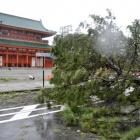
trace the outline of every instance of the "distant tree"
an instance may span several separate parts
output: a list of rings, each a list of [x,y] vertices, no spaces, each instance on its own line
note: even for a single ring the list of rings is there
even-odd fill
[[[140,20],[136,20],[131,24],[133,25],[129,25],[128,28],[131,34],[131,36],[128,41],[129,41],[128,49],[127,52],[128,50],[128,55],[130,67],[129,71],[134,70],[132,71],[138,70],[136,71],[140,71]]]

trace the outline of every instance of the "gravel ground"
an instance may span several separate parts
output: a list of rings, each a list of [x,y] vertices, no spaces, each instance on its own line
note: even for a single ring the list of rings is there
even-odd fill
[[[4,93],[0,93],[0,109],[4,108],[13,107],[28,105],[37,103],[37,93],[40,91],[28,91],[26,92],[16,92],[6,93],[8,94]]]
[[[10,70],[6,68],[0,68],[0,92],[2,92],[17,91],[37,89],[42,88],[43,84],[43,69],[39,68],[11,68]],[[45,79],[44,85],[47,89],[47,87],[51,87],[53,85],[50,85],[48,79],[49,75],[51,75],[52,70],[50,69],[44,69],[45,73],[44,79]],[[35,79],[31,79],[32,75],[34,78]]]

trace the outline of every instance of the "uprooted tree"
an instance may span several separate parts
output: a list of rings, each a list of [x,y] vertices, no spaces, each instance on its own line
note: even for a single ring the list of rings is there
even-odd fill
[[[111,139],[113,137],[117,137],[120,139],[122,129],[129,130],[131,126],[135,127],[139,125],[138,121],[137,112],[140,107],[140,79],[136,74],[140,69],[140,24],[139,20],[135,20],[132,25],[129,25],[128,28],[131,34],[131,37],[125,37],[123,33],[117,26],[114,22],[115,18],[108,9],[108,14],[106,17],[102,17],[95,15],[91,15],[95,25],[94,28],[88,29],[88,34],[71,34],[64,36],[56,36],[54,40],[54,46],[53,51],[55,58],[55,66],[53,70],[54,78],[50,81],[55,85],[53,89],[43,90],[41,97],[47,101],[51,99],[54,99],[59,102],[65,104],[69,106],[64,114],[68,125],[79,125],[83,131],[89,131],[97,133],[107,139]],[[131,123],[132,121],[138,123]]]

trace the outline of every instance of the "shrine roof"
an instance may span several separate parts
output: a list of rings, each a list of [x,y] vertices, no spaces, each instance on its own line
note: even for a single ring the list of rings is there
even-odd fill
[[[21,17],[13,15],[11,15],[3,13],[0,12],[0,25],[5,25],[15,27],[24,29],[28,29],[36,31],[44,32],[45,34],[45,32],[51,35],[47,35],[49,36],[54,35],[56,32],[46,29],[43,25],[41,20],[39,21],[40,20],[35,20]]]

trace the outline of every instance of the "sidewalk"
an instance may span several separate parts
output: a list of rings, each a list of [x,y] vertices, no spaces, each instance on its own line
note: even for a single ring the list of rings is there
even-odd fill
[[[31,90],[39,89],[43,87],[43,85],[42,81],[24,81],[26,82],[22,81],[24,82],[10,83],[0,83],[0,92],[5,92],[16,91]],[[45,81],[44,85],[45,83],[45,88],[50,88],[54,86],[50,84],[49,81]]]

